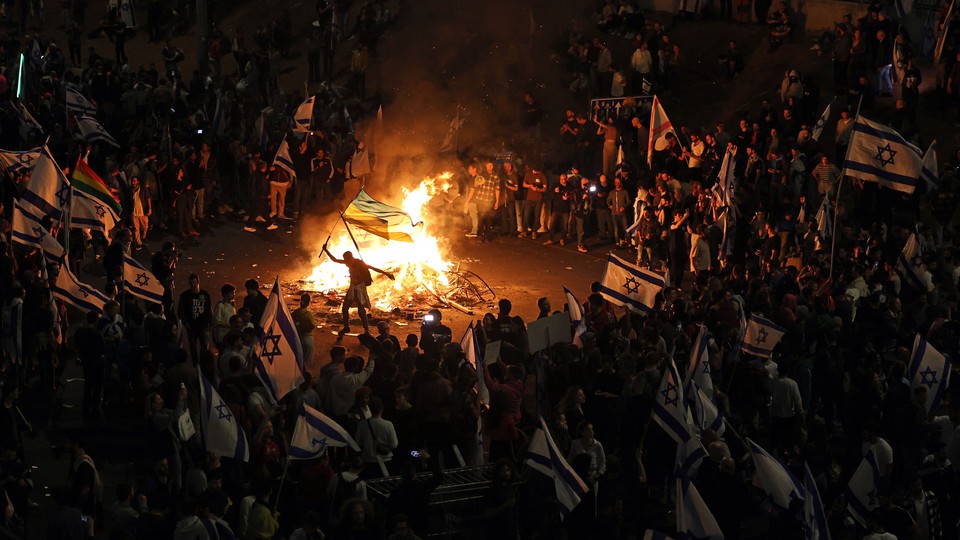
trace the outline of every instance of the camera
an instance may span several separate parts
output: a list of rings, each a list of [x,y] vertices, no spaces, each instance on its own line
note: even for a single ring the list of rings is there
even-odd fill
[[[415,458],[419,458],[421,457],[421,453],[417,450],[411,450],[410,452],[410,456]]]
[[[597,187],[595,185],[591,185],[589,188],[589,191],[592,193],[597,191]]]
[[[197,129],[196,133],[199,135],[202,135],[203,133],[203,129]]]
[[[431,314],[425,314],[423,318],[423,322],[424,324],[431,323],[435,321],[435,316]]]

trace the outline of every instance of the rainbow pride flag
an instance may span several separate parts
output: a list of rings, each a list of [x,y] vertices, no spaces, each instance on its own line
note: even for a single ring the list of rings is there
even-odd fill
[[[75,167],[70,177],[70,182],[72,187],[107,205],[113,209],[117,215],[121,215],[122,209],[120,201],[109,189],[103,181],[82,159],[78,159]]]

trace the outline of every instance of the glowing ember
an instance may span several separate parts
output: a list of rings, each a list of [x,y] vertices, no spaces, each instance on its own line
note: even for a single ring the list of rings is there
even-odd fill
[[[416,228],[413,243],[384,240],[355,227],[350,228],[363,260],[372,266],[395,273],[396,280],[391,282],[388,278],[373,273],[373,283],[368,289],[371,301],[376,309],[386,311],[409,304],[417,297],[441,292],[449,287],[447,272],[453,269],[453,264],[445,259],[442,253],[439,239],[433,235],[430,222],[424,218],[427,206],[434,197],[449,190],[452,173],[446,172],[437,177],[424,178],[415,189],[402,188],[403,198],[399,206],[417,222],[423,221],[422,225]],[[335,292],[341,296],[349,284],[349,276],[346,266],[335,263],[325,257],[305,280],[313,289],[323,292]],[[328,245],[329,250],[339,258],[346,251],[353,251],[355,256],[357,250],[342,222],[337,227]],[[318,253],[321,244],[317,244]]]

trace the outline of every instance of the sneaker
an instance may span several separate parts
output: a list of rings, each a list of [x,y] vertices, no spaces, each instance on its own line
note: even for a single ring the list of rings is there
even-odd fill
[[[279,227],[278,226],[276,223],[271,223],[271,224],[267,226],[267,230],[275,230]]]
[[[478,235],[475,233],[468,233],[464,235],[468,238],[476,238]]]
[[[565,245],[566,241],[563,239],[562,238],[559,242],[559,243],[561,246]]]
[[[267,221],[266,219],[259,215],[255,218],[256,223],[257,222],[258,222],[262,223]]]
[[[534,240],[536,240],[538,237],[538,233],[534,232],[531,234],[531,238]]]
[[[549,246],[554,244],[554,241],[552,240],[547,240],[543,245]]]
[[[258,230],[257,229],[251,226],[246,226],[241,229],[247,232],[254,233]]]
[[[527,235],[523,232],[519,232],[517,235],[517,238],[525,238],[526,236]]]
[[[269,215],[270,218],[272,218],[276,217],[277,214],[275,212],[271,212]]]
[[[578,251],[582,253],[586,253],[589,251],[583,246],[578,246]]]

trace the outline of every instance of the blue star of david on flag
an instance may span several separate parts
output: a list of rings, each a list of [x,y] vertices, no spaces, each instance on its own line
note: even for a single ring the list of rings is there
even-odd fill
[[[220,420],[225,420],[229,421],[233,416],[228,406],[222,402],[214,407],[218,414]]]
[[[59,204],[62,208],[66,206],[69,199],[69,192],[70,188],[68,184],[64,183],[61,186],[55,194]]]
[[[98,216],[98,217],[102,219],[105,215],[106,211],[103,205],[98,204],[95,206],[95,210]]]
[[[89,290],[85,287],[79,287],[79,292],[84,296],[82,297],[87,298],[91,294]]]
[[[668,382],[667,387],[661,393],[664,397],[666,405],[676,405],[678,401],[678,394],[676,385]]]
[[[27,153],[18,154],[17,158],[20,164],[27,168],[30,168],[33,161],[33,157]]]
[[[768,336],[768,333],[766,329],[761,327],[759,331],[758,332],[758,336],[755,341],[755,343],[759,345],[760,344],[765,343]]]
[[[822,130],[825,126],[825,121],[823,117],[821,117],[816,123],[814,127],[814,130]]]
[[[929,389],[933,388],[939,382],[937,378],[938,372],[932,369],[928,366],[927,368],[919,372],[921,379],[919,384],[925,386]]]
[[[327,439],[325,438],[320,439],[314,438],[311,441],[311,445],[317,448],[318,452],[322,454],[325,449],[326,449],[327,445]]]
[[[885,147],[877,146],[878,151],[875,158],[879,163],[881,168],[895,164],[894,157],[898,152],[898,151],[892,149],[890,144],[888,142]]]
[[[639,290],[641,284],[631,275],[624,284],[625,289],[631,294],[636,294]]]
[[[148,285],[150,281],[149,277],[148,277],[145,272],[142,273],[138,273],[135,281],[139,286],[144,287]]]
[[[280,349],[280,341],[282,336],[273,334],[264,337],[261,343],[262,350],[261,353],[261,357],[266,358],[271,365],[274,363],[275,357],[282,356],[282,352]]]

